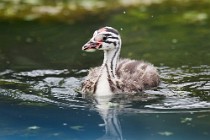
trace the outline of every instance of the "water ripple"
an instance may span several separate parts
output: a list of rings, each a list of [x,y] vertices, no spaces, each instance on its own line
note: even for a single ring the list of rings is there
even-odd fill
[[[160,86],[155,90],[148,90],[142,93],[133,96],[127,95],[116,96],[110,101],[120,106],[122,110],[139,110],[140,112],[143,110],[170,110],[181,110],[204,109],[210,109],[210,66],[205,65],[201,65],[196,67],[184,66],[177,68],[173,68],[165,66],[159,67],[160,72],[162,81]],[[16,72],[11,70],[7,70],[0,72],[0,92],[2,96],[18,100],[34,102],[41,102],[49,104],[54,104],[63,107],[81,108],[89,107],[93,105],[94,99],[85,98],[80,95],[77,91],[80,87],[82,78],[78,78],[83,71],[88,72],[85,70],[74,70],[70,71],[65,69],[66,70],[36,70],[20,72]],[[77,77],[72,77],[71,74],[72,73],[79,76]]]

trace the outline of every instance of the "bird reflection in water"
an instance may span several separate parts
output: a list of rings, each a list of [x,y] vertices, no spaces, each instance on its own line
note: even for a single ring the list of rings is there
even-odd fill
[[[117,105],[110,102],[110,101],[112,98],[112,96],[96,96],[96,107],[100,115],[104,121],[105,129],[105,135],[98,139],[96,140],[123,140],[122,132],[120,122],[118,118],[118,109],[119,109]]]

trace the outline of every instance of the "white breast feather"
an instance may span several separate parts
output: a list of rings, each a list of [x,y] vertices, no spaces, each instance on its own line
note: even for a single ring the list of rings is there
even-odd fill
[[[110,88],[110,86],[108,80],[108,76],[105,68],[104,67],[102,74],[99,78],[97,84],[96,92],[96,96],[103,96],[112,95],[113,94]]]

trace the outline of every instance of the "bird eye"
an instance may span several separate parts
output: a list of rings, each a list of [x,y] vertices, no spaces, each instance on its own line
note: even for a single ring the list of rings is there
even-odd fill
[[[107,36],[103,36],[102,40],[105,41],[107,40]]]

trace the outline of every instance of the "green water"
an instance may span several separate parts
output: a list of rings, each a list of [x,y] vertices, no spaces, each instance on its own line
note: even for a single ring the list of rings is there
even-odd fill
[[[83,18],[70,23],[63,20],[44,20],[37,20],[27,21],[20,19],[0,19],[0,25],[0,124],[1,131],[0,134],[0,139],[106,139],[124,139],[128,140],[143,139],[197,139],[208,140],[210,133],[209,125],[210,97],[210,6],[209,1],[201,1],[181,2],[168,1],[158,4],[152,4],[148,6],[141,5],[137,5],[125,8],[120,8],[107,12],[95,14],[86,12]],[[119,30],[121,35],[123,44],[121,52],[121,57],[148,61],[154,64],[158,68],[161,78],[161,83],[157,90],[149,90],[139,94],[131,96],[123,95],[116,95],[104,106],[97,105],[95,97],[84,97],[78,93],[81,83],[89,68],[102,64],[103,52],[89,53],[83,52],[81,48],[88,40],[92,35],[95,30],[104,26],[111,26]],[[104,112],[108,112],[106,117]]]

